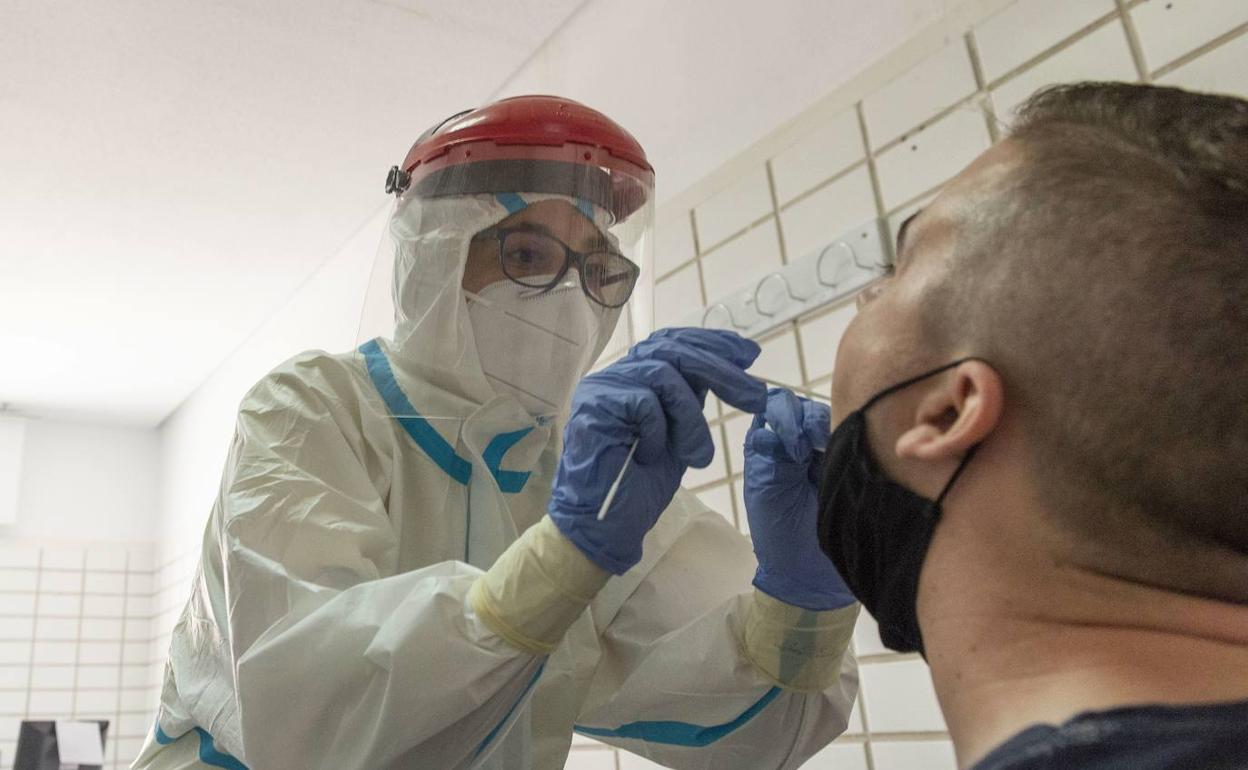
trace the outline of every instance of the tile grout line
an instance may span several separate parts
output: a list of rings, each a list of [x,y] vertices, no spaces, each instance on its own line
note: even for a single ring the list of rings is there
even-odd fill
[[[857,698],[858,702],[860,719],[862,723],[864,740],[863,743],[867,770],[875,770],[875,762],[872,741],[872,736],[867,711],[865,688],[860,674]]]
[[[1001,139],[1000,128],[992,104],[991,96],[986,86],[982,62],[973,29],[968,29],[964,36],[964,40],[977,90],[976,97],[980,111],[984,118],[991,143],[995,144]]]
[[[699,306],[705,310],[709,301],[708,293],[705,286],[702,261],[703,254],[701,240],[697,223],[696,208],[689,208],[689,221],[694,249],[694,255],[690,263],[694,263],[699,294]],[[715,417],[711,420],[722,419],[722,408],[717,397],[711,394],[707,396],[715,398]]]
[[[1009,81],[1035,67],[1051,57],[1069,48],[1118,18],[1118,13],[1116,9],[1094,20],[1083,27],[1071,33],[1058,42],[1052,45],[987,83],[986,88],[990,91],[996,90]]]
[[[76,635],[74,647],[73,680],[73,688],[70,700],[70,713],[77,717],[77,703],[78,673],[82,649],[83,621],[85,609],[86,585],[86,568],[87,554],[84,548],[81,564],[82,569],[79,582],[80,591],[78,601],[78,616],[76,620]]]
[[[865,156],[825,178],[787,200],[778,208],[781,213],[785,212],[814,196],[863,167],[867,161]]]
[[[945,179],[932,187],[904,201],[886,212],[884,216],[885,222],[902,211],[913,206],[927,198],[934,196],[950,179]],[[896,244],[890,244],[891,249]]]
[[[866,120],[863,102],[859,101],[855,105],[864,149],[866,153],[867,163],[876,210],[877,221],[883,226],[887,226],[887,215],[873,147],[868,126]],[[883,237],[884,247],[890,263],[895,259],[891,239]]]
[[[1248,21],[1235,27],[1154,71],[1150,77],[1154,80],[1163,77],[1233,41],[1248,32]]]
[[[126,637],[126,617],[129,606],[129,598],[130,574],[128,569],[123,578],[123,587],[126,589],[123,594],[122,607],[122,638],[119,655],[119,660],[117,676],[117,695],[115,703],[115,709],[117,729],[120,733],[121,715],[122,711],[123,677],[124,677],[127,642]],[[113,763],[119,762],[119,741],[113,740]],[[129,567],[129,553],[125,564]],[[150,621],[148,631],[151,632]]]
[[[694,260],[698,259],[702,253],[696,218],[696,210],[692,208],[689,211],[689,221],[692,235],[694,250]]]
[[[978,93],[974,92],[958,99],[904,132],[873,149],[872,156],[877,158],[915,138],[917,134],[961,110],[977,108]]]
[[[43,688],[40,692],[46,692],[69,693],[73,691],[71,687],[51,687]],[[93,687],[89,688],[82,688],[82,692],[110,692],[114,689],[111,687]],[[124,690],[134,691],[145,690],[157,690],[157,687],[144,686],[142,687],[125,687]],[[23,688],[0,688],[0,692],[10,693],[17,692],[24,692]],[[146,709],[121,709],[121,713],[140,713]]]
[[[38,548],[36,579],[34,595],[34,605],[32,609],[32,636],[27,675],[26,700],[24,711],[29,714],[30,708],[31,692],[33,688],[33,679],[35,668],[35,650],[38,636],[37,632],[38,628],[39,590],[42,584],[43,548]]]
[[[656,285],[666,281],[673,277],[676,273],[683,271],[696,262],[696,256],[680,263],[663,274],[656,276],[655,281]]]
[[[794,319],[788,323],[791,325],[797,351],[800,383],[804,387],[808,387],[810,381],[806,359],[806,355],[799,323]]]
[[[752,220],[745,226],[734,231],[715,242],[699,253],[700,257],[708,256],[714,253],[730,243],[739,239],[756,229],[767,223],[767,221],[775,216],[774,212],[767,213]]]
[[[743,510],[738,510],[737,497],[731,481],[732,472],[727,445],[727,433],[722,420],[714,429],[720,431],[721,444],[724,448],[723,452],[722,465],[725,475],[721,480],[727,489],[729,498],[729,507],[732,513],[733,526],[739,533],[741,529],[741,522],[746,519],[747,513]]]
[[[951,741],[949,732],[941,730],[912,730],[908,731],[879,731],[872,734],[879,737],[882,742],[905,742],[928,741]]]
[[[699,305],[705,309],[709,300],[703,275],[702,260],[703,255],[701,241],[697,224],[696,211],[692,207],[689,211],[689,219],[694,248],[694,257],[690,262],[694,265],[695,269],[700,300]]]
[[[1127,42],[1140,83],[1150,83],[1149,70],[1139,36],[1133,18],[1128,9],[1126,0],[1115,0],[1117,11],[1122,23]]]
[[[769,158],[764,164],[769,194],[778,242],[782,267],[789,265],[785,238],[780,219],[780,210],[771,160]]]

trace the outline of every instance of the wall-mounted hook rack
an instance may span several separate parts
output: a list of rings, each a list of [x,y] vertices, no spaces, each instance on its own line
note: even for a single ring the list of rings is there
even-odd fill
[[[873,219],[752,283],[725,296],[712,298],[707,307],[687,317],[685,325],[733,330],[747,337],[758,337],[798,317],[850,296],[882,274],[888,263],[887,252],[884,247],[882,222]]]

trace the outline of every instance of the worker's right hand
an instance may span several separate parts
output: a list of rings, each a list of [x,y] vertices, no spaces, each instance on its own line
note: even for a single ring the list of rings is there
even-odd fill
[[[707,467],[715,454],[703,408],[708,389],[732,406],[754,414],[766,409],[767,387],[745,373],[760,353],[758,344],[727,331],[686,328],[661,330],[632,348],[627,356],[603,370],[585,377],[577,387],[565,431],[563,451],[547,511],[557,527],[594,563],[613,574],[622,574],[641,560],[643,538],[672,500],[687,467]],[[603,521],[597,516],[634,443],[637,447]]]
[[[818,483],[822,473],[824,450],[831,433],[829,406],[799,397],[785,389],[772,389],[769,394],[765,412],[756,415],[745,439],[744,500],[755,552],[759,563],[754,583],[759,590],[783,602],[806,609],[818,611],[841,608],[856,600],[830,560],[819,550],[817,533]]]

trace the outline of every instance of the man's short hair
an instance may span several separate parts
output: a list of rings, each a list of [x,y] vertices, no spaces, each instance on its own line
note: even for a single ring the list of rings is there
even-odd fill
[[[1083,83],[1044,89],[1023,106],[1009,136],[1021,151],[1021,162],[957,236],[955,267],[925,313],[938,338],[967,345],[998,368],[1006,382],[1008,404],[1017,405],[1031,449],[1034,473],[1048,509],[1096,547],[1128,549],[1161,542],[1190,555],[1216,552],[1235,561],[1248,556],[1248,101],[1145,85]],[[1248,586],[1209,585],[1196,579],[1190,586],[1238,601],[1248,601]],[[1175,565],[1165,554],[1156,554],[1160,571]],[[1248,563],[1240,560],[1241,580]]]

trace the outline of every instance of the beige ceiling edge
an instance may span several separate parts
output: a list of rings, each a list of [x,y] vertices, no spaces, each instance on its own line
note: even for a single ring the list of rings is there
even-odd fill
[[[774,130],[712,172],[660,205],[656,218],[662,222],[674,217],[688,217],[688,211],[739,179],[746,172],[765,162],[878,89],[906,72],[924,59],[1016,0],[967,0],[939,20],[901,44],[882,58],[789,121]]]

